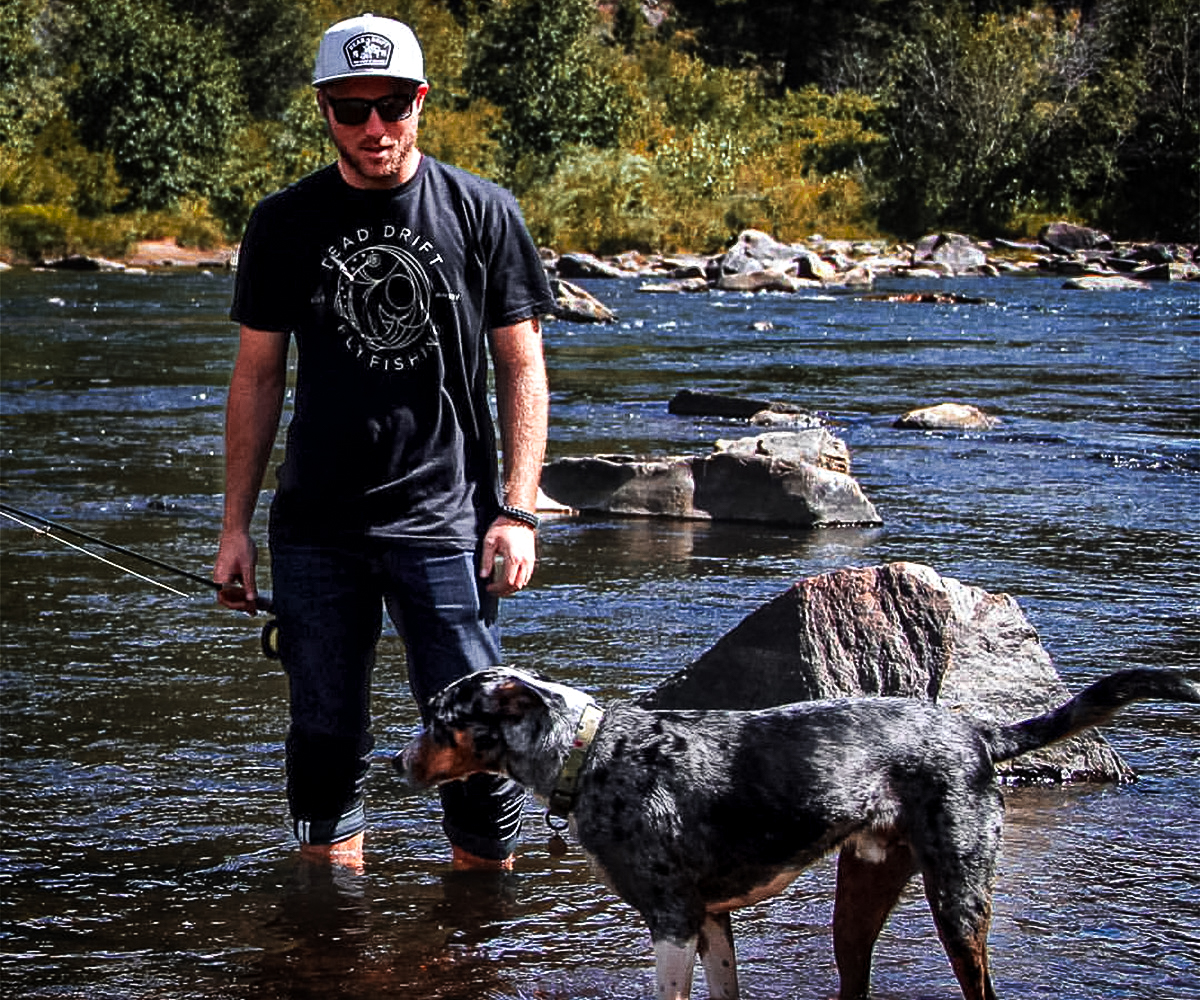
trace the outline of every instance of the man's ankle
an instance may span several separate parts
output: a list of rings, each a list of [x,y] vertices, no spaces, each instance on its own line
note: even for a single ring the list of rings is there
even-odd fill
[[[477,856],[455,845],[452,845],[452,865],[457,870],[512,871],[514,864],[514,855],[510,855],[503,859],[490,859]]]
[[[309,861],[339,865],[361,870],[363,866],[363,832],[361,831],[351,837],[333,844],[319,844],[301,843],[300,848],[301,857]]]

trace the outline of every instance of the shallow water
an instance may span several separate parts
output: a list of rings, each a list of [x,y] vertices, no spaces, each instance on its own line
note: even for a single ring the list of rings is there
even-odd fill
[[[622,317],[615,327],[549,325],[546,337],[553,395],[552,454],[706,452],[715,439],[748,433],[733,421],[671,417],[665,404],[682,387],[794,401],[826,416],[851,449],[854,473],[884,518],[883,528],[802,533],[767,527],[589,519],[553,521],[543,530],[536,586],[504,606],[505,643],[510,657],[610,699],[642,691],[683,666],[792,581],[829,569],[907,559],[1019,601],[1071,688],[1122,666],[1196,666],[1200,642],[1200,398],[1200,287],[1161,285],[1143,293],[1065,293],[1052,278],[954,282],[953,289],[990,298],[991,306],[896,305],[844,296],[639,295],[634,281],[590,284]],[[387,763],[415,726],[396,639],[386,637],[375,699],[380,764],[372,772],[365,874],[322,874],[298,866],[284,826],[281,743],[287,708],[280,671],[258,653],[258,622],[218,610],[205,593],[183,600],[21,528],[2,523],[3,836],[0,840],[1,980],[6,995],[43,998],[637,998],[652,992],[649,938],[636,917],[594,878],[577,847],[557,858],[532,807],[516,874],[466,878],[448,870],[433,798],[402,786]],[[234,346],[227,274],[59,275],[11,271],[2,276],[3,500],[203,574],[209,570],[220,514],[222,403]],[[1200,713],[1171,705],[1134,706],[1107,734],[1142,777],[1132,787],[1012,791],[991,942],[998,993],[1007,998],[1200,998]],[[744,993],[751,1000],[829,997],[837,987],[829,935],[833,869],[822,863],[779,898],[735,916]],[[882,937],[875,965],[876,997],[909,1000],[958,996],[920,894],[911,889]],[[948,398],[981,404],[1004,422],[988,434],[920,434],[891,428],[899,412]]]

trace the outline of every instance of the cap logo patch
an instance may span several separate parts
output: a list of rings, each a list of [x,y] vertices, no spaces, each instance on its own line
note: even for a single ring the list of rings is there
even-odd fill
[[[393,43],[383,35],[369,32],[354,36],[344,44],[343,49],[349,67],[353,69],[386,69],[390,62],[393,50]]]

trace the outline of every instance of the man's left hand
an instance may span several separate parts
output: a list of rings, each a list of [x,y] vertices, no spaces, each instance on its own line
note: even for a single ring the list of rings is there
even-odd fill
[[[484,538],[481,557],[480,572],[481,578],[491,578],[487,590],[498,597],[509,596],[523,589],[530,582],[536,563],[536,531],[527,525],[501,516],[490,527]]]

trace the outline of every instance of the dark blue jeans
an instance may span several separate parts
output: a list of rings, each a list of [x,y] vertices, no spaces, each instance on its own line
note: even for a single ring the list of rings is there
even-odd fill
[[[370,731],[370,689],[384,605],[406,646],[409,684],[424,719],[428,700],[456,678],[501,663],[495,599],[486,593],[471,552],[416,547],[389,540],[371,539],[345,544],[299,545],[272,539],[273,606],[279,626],[279,651],[290,684],[291,722],[286,745],[288,799],[297,838],[307,843],[337,843],[366,828],[363,787],[373,741]],[[451,843],[483,858],[506,858],[519,837],[525,791],[508,779],[482,774],[441,787],[445,831]]]

